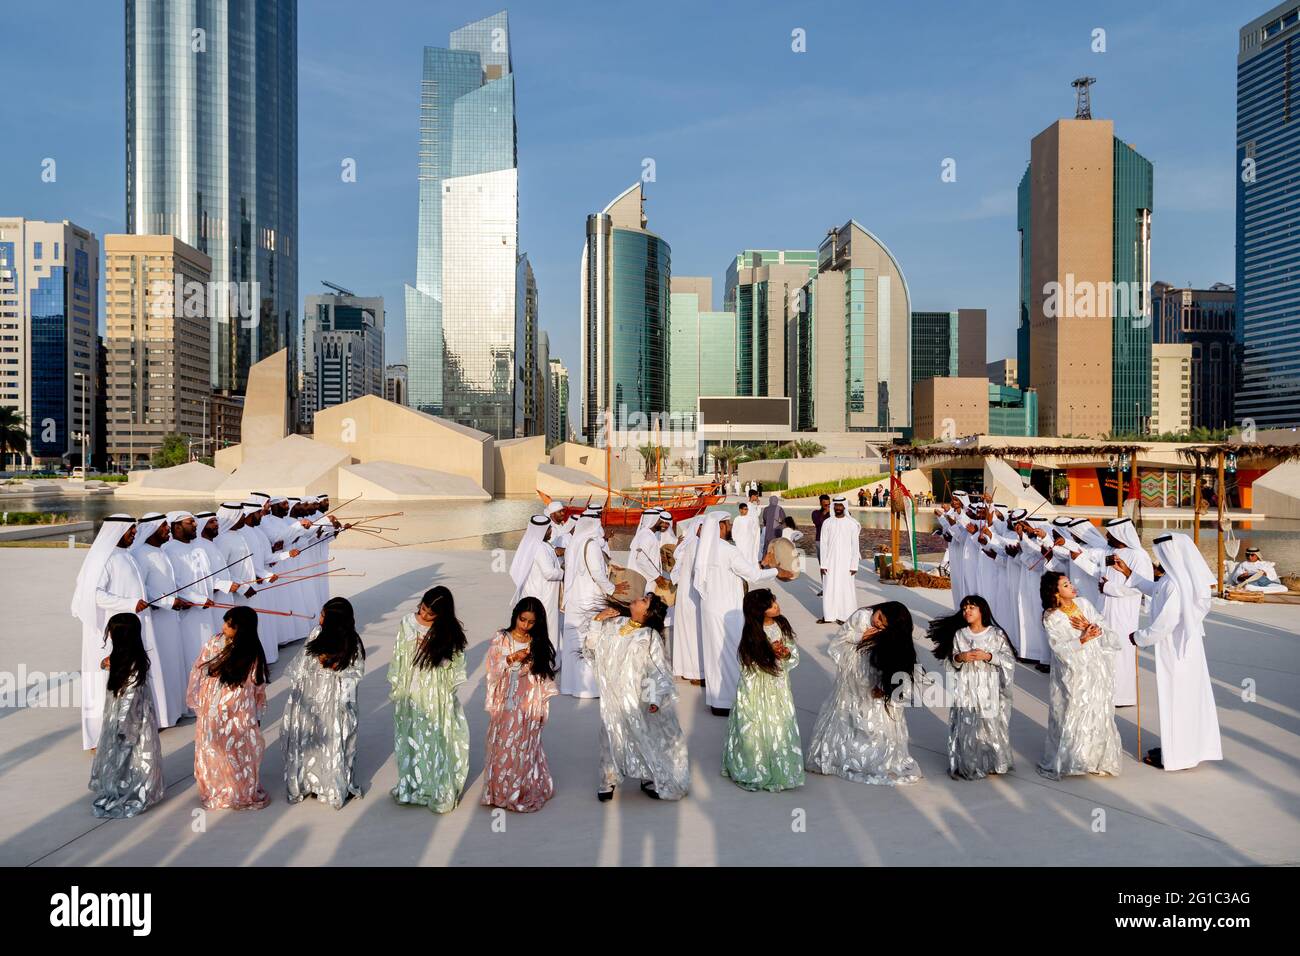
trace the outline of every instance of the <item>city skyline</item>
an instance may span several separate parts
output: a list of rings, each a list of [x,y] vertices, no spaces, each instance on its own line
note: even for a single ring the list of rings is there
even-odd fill
[[[1015,175],[1028,159],[1027,140],[1039,129],[1073,111],[1069,80],[1083,72],[1098,76],[1093,105],[1157,166],[1152,278],[1204,287],[1233,277],[1235,34],[1252,12],[1198,5],[1172,30],[1119,4],[1098,4],[1083,14],[1047,12],[1034,48],[1018,42],[1011,3],[925,21],[927,43],[977,35],[983,40],[914,76],[902,52],[877,43],[861,86],[811,100],[799,94],[822,83],[823,68],[879,35],[916,29],[920,15],[895,9],[870,22],[857,10],[834,4],[816,10],[761,13],[738,24],[719,8],[715,20],[682,19],[674,4],[638,26],[643,43],[609,66],[557,71],[550,64],[573,61],[581,47],[618,42],[625,14],[564,9],[543,17],[527,9],[511,10],[511,54],[519,85],[520,248],[528,250],[538,279],[540,326],[550,333],[552,355],[578,367],[578,288],[571,278],[584,216],[644,171],[659,231],[673,242],[677,273],[722,279],[718,265],[737,248],[792,248],[849,214],[881,237],[905,264],[916,310],[944,309],[957,300],[989,310],[989,360],[1014,355],[1016,289]],[[349,283],[400,303],[402,285],[412,274],[414,167],[418,92],[409,81],[425,45],[502,6],[470,3],[453,16],[399,3],[381,4],[383,16],[347,17],[346,5],[322,2],[299,23],[302,282],[334,274],[346,256]],[[0,199],[7,214],[76,221],[100,235],[121,230],[122,175],[110,150],[96,151],[94,164],[74,144],[121,137],[121,84],[83,82],[98,71],[115,80],[123,66],[120,46],[72,39],[80,123],[75,141],[36,121],[59,105],[37,95],[45,110],[15,105],[17,138],[29,146],[0,158]],[[861,149],[852,175],[759,178],[735,174],[734,146],[748,144],[746,88],[757,74],[771,77],[762,113],[791,116],[790,152],[816,142]],[[71,2],[60,6],[104,21],[101,36],[121,29],[120,7]],[[1219,136],[1176,136],[1189,103]],[[392,315],[388,363],[405,361],[403,315]],[[40,26],[49,13],[23,10],[13,37]],[[61,161],[57,182],[42,183],[40,161],[49,156]],[[67,99],[63,77],[51,77],[49,98]],[[356,182],[343,182],[339,165],[349,158],[356,163]],[[346,65],[367,49],[384,55],[365,59],[367,72]],[[956,159],[956,182],[941,180],[943,159]],[[806,52],[793,52],[795,29],[806,30]],[[1105,53],[1092,53],[1097,28],[1105,29]],[[7,51],[20,65],[33,55],[20,47]],[[688,64],[692,83],[679,79]]]

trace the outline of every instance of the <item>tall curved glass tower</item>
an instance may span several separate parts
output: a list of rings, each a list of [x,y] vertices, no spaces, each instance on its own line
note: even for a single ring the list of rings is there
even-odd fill
[[[516,435],[516,393],[523,343],[517,340],[518,181],[515,94],[507,16],[503,11],[451,32],[449,48],[424,48],[421,102],[419,161],[419,207],[416,283],[404,289],[410,406],[504,438]]]
[[[645,229],[644,198],[639,181],[611,202],[600,214],[588,216],[581,271],[582,415],[588,441],[596,439],[605,411],[613,412],[615,430],[631,429],[646,429],[652,416],[669,411],[669,335],[671,284],[671,249],[666,241]]]
[[[243,392],[249,366],[294,342],[297,304],[297,0],[125,0],[126,160],[126,232],[174,236],[211,257],[211,376],[214,389]]]

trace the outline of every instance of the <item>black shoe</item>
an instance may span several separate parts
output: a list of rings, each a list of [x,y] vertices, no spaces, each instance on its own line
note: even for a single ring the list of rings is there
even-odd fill
[[[711,706],[710,709],[714,716],[724,717],[728,717],[730,713],[730,708],[720,708]]]
[[[652,782],[648,781],[643,781],[641,784],[641,791],[657,801],[660,797],[654,787]]]
[[[826,621],[828,620],[818,618],[815,623],[822,624],[826,624],[831,622]]]
[[[1152,748],[1146,755],[1143,762],[1148,765],[1158,769],[1163,769],[1163,765],[1161,753],[1161,748]]]
[[[1044,674],[1050,673],[1050,665],[1041,662],[1035,664],[1035,669]]]
[[[598,791],[597,795],[599,801],[606,802],[613,799],[614,792],[612,788],[608,791]]]

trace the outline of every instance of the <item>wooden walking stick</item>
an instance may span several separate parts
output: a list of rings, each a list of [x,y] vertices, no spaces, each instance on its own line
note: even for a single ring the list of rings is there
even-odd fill
[[[1142,761],[1141,740],[1141,708],[1140,685],[1140,660],[1139,649],[1135,644],[1134,648],[1135,664],[1135,681],[1136,697],[1137,719],[1137,750],[1136,757],[1140,762]]]

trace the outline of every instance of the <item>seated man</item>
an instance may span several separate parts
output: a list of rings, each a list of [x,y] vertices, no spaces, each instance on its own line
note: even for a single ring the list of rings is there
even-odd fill
[[[1261,560],[1259,549],[1253,547],[1247,549],[1245,560],[1237,563],[1229,574],[1229,587],[1259,593],[1288,593],[1288,588],[1280,581],[1274,562]]]

